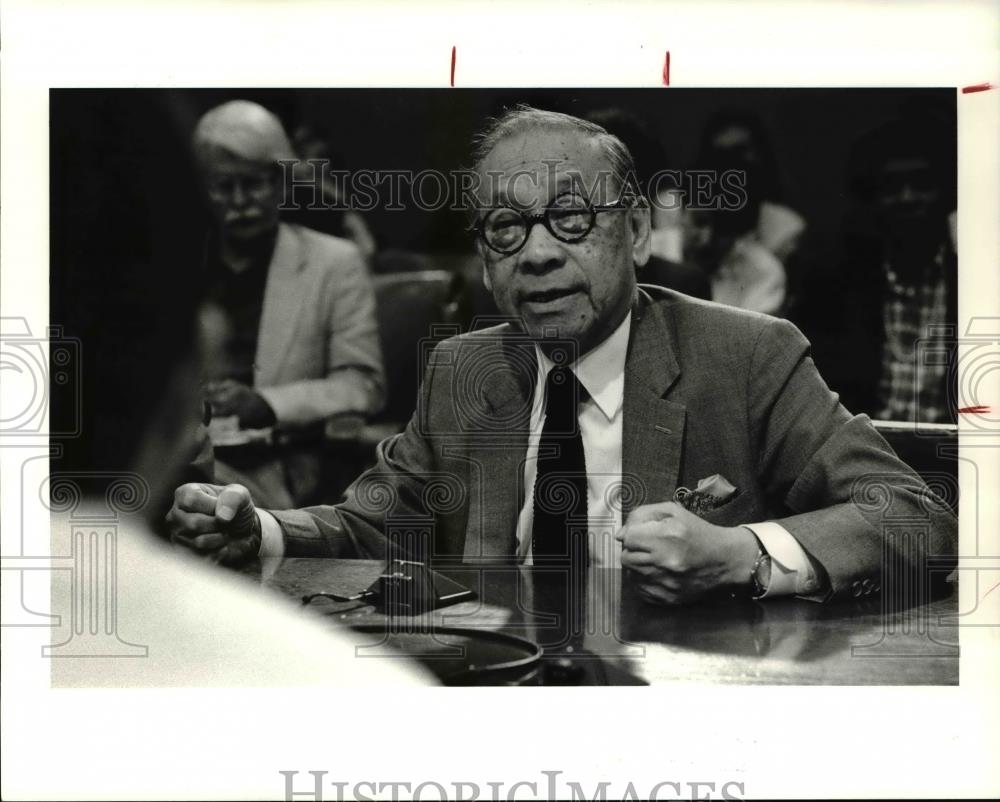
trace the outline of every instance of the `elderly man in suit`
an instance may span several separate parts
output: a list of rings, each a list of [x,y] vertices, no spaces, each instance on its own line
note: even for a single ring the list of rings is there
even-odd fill
[[[627,186],[632,159],[622,143],[599,126],[572,117],[523,107],[502,116],[480,137],[476,163],[481,180],[475,228],[486,283],[500,308],[516,322],[446,340],[430,356],[414,417],[404,432],[380,444],[376,466],[357,480],[340,506],[270,513],[255,508],[245,488],[192,485],[179,487],[169,521],[195,548],[230,563],[260,554],[383,556],[397,548],[435,563],[510,561],[540,565],[619,564],[633,573],[648,600],[684,604],[724,591],[759,598],[791,594],[822,600],[879,593],[886,564],[909,572],[931,556],[955,554],[956,519],[876,433],[867,418],[848,413],[818,375],[801,334],[786,321],[690,298],[665,289],[637,286],[633,267],[649,257],[649,209]],[[901,540],[887,524],[901,517],[924,522],[923,537]]]
[[[207,249],[210,297],[226,319],[224,342],[226,363],[207,388],[214,415],[237,418],[240,429],[258,429],[273,426],[286,431],[319,424],[330,417],[346,413],[366,415],[379,411],[383,402],[384,382],[372,282],[357,247],[348,241],[279,220],[283,187],[279,160],[296,158],[278,117],[257,104],[237,99],[210,110],[199,121],[193,135],[194,150],[217,227]],[[217,465],[217,477],[235,481],[245,478],[275,507],[287,507],[313,499],[321,476],[319,447],[287,448],[281,459],[246,457],[237,467],[223,461]]]

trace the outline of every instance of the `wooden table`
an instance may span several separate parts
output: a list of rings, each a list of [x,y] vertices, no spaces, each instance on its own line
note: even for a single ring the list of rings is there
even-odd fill
[[[311,606],[337,624],[415,635],[407,642],[430,641],[446,627],[509,634],[530,640],[544,649],[543,663],[529,671],[455,679],[462,659],[447,660],[422,647],[416,650],[419,659],[454,684],[640,684],[684,681],[739,684],[956,685],[959,677],[957,595],[906,609],[886,610],[887,604],[877,597],[846,603],[820,604],[792,598],[758,602],[730,599],[679,608],[654,607],[638,598],[628,574],[618,569],[593,569],[585,581],[583,613],[565,615],[574,591],[547,570],[511,566],[479,568],[466,567],[447,569],[443,573],[476,592],[478,598],[421,615],[390,619],[367,604],[315,600]],[[348,595],[367,589],[383,570],[383,563],[363,560],[287,559],[264,566],[265,583],[295,598],[322,590]],[[373,655],[386,640],[373,633]]]

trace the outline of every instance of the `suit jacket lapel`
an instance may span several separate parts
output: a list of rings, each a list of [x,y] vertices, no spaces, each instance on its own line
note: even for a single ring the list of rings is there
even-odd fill
[[[632,509],[643,503],[654,503],[671,499],[676,486],[683,446],[686,407],[681,404],[663,398],[681,373],[676,358],[676,339],[670,311],[661,305],[654,306],[648,295],[640,289],[638,301],[634,309],[628,353],[626,360],[623,408],[622,472],[624,485],[622,496],[622,517],[624,523]]]
[[[482,358],[502,360],[500,368],[484,372],[483,403],[478,412],[485,417],[487,425],[472,435],[469,453],[473,471],[478,471],[481,503],[471,505],[465,545],[465,558],[467,562],[483,558],[509,558],[517,551],[516,534],[517,521],[524,499],[523,477],[530,425],[530,416],[537,370],[537,362],[533,345],[506,332],[501,338],[499,352],[477,354],[473,357],[478,363]]]
[[[626,359],[623,407],[622,478],[627,487],[622,492],[623,522],[637,505],[670,500],[676,487],[683,447],[686,406],[664,398],[681,373],[676,358],[675,334],[669,311],[655,305],[641,289],[633,314],[629,347]],[[475,470],[479,471],[481,505],[472,503],[465,547],[465,561],[509,556],[516,553],[516,525],[524,500],[523,474],[538,363],[532,346],[507,332],[501,339],[501,357],[507,369],[486,372],[482,412],[491,424],[487,433],[474,433],[468,453]]]
[[[279,378],[281,365],[292,341],[301,316],[299,312],[309,288],[300,278],[299,273],[305,265],[305,254],[298,237],[288,225],[280,224],[274,249],[269,267],[257,343],[255,380],[258,386],[267,386],[276,382]]]

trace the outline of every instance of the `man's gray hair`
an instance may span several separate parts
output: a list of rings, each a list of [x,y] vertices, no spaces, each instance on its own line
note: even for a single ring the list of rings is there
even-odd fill
[[[488,155],[502,140],[534,128],[568,130],[578,131],[596,139],[603,150],[611,166],[612,174],[617,186],[630,193],[634,193],[636,189],[635,164],[632,156],[626,145],[617,137],[598,124],[563,113],[538,109],[525,104],[519,104],[489,121],[484,129],[477,134],[473,141],[473,168],[478,171]]]
[[[296,159],[296,154],[278,117],[259,104],[244,100],[233,100],[209,110],[198,122],[192,137],[192,142],[195,154],[202,163],[210,161],[215,153],[222,151],[233,157],[262,164],[274,164],[283,159]]]

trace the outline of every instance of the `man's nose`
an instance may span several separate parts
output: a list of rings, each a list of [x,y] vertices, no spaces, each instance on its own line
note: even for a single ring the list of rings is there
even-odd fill
[[[566,253],[564,245],[550,233],[543,223],[539,222],[529,230],[527,238],[520,254],[520,264],[522,268],[534,272],[545,272],[558,267],[565,263]]]
[[[233,182],[231,194],[231,200],[234,205],[239,206],[245,205],[248,197],[242,181],[237,180]]]

